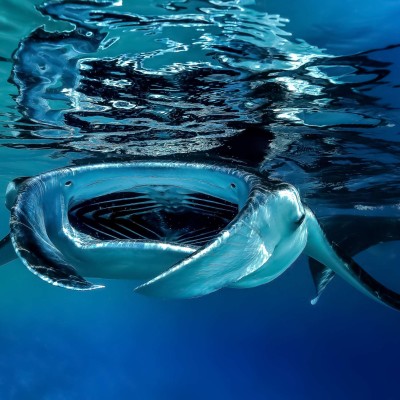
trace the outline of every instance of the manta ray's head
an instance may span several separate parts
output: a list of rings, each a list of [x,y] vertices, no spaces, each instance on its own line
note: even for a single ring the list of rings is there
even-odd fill
[[[43,279],[57,285],[74,289],[90,289],[98,287],[89,283],[84,277],[147,279],[157,276],[215,240],[225,239],[224,234],[241,221],[239,215],[259,190],[259,179],[251,174],[233,169],[207,165],[176,163],[145,163],[106,164],[60,169],[25,180],[13,181],[9,186],[7,203],[11,210],[11,238],[17,253],[28,268]]]
[[[366,295],[395,308],[400,309],[400,296],[375,280],[332,242],[328,240],[311,210],[303,204],[296,189],[288,184],[269,181],[256,174],[237,169],[211,165],[168,162],[140,162],[121,164],[105,164],[59,169],[32,178],[15,180],[7,188],[6,205],[11,208],[10,235],[0,242],[0,254],[5,262],[11,260],[14,251],[31,271],[46,281],[69,289],[86,290],[101,287],[88,281],[83,277],[138,279],[146,281],[135,290],[146,295],[182,298],[200,296],[225,287],[253,287],[269,282],[284,272],[298,257],[302,251],[342,277]],[[313,278],[328,276],[317,271]]]
[[[146,163],[106,164],[60,169],[25,180],[14,181],[9,187],[9,204],[13,204],[11,222],[11,237],[17,253],[30,270],[51,283],[73,289],[90,289],[96,287],[82,277],[150,279],[139,291],[166,297],[188,297],[202,295],[226,286],[233,286],[240,281],[243,286],[259,284],[280,275],[298,256],[306,244],[305,211],[296,189],[288,184],[266,181],[257,175],[231,168],[198,164],[168,163]],[[253,283],[254,274],[262,267],[262,271],[268,271],[267,276]],[[20,192],[14,202],[18,187]]]

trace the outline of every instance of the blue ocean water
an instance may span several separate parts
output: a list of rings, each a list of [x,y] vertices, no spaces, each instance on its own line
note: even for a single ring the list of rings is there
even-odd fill
[[[1,158],[0,191],[4,195],[7,183],[16,177],[32,175],[58,167],[116,160],[162,159],[224,162],[257,170],[267,176],[293,183],[318,217],[377,217],[398,218],[400,205],[399,80],[400,47],[398,42],[400,5],[396,0],[339,2],[237,0],[63,1],[3,0],[0,9],[0,130]],[[107,281],[106,289],[90,292],[73,292],[48,285],[27,271],[19,260],[0,268],[0,399],[214,399],[218,398],[241,399],[398,399],[399,314],[363,296],[339,278],[333,280],[314,307],[309,304],[315,293],[306,258],[301,258],[273,283],[248,290],[223,290],[203,298],[181,301],[153,299],[133,294],[134,281]],[[355,256],[356,260],[384,283],[399,290],[399,243],[396,234],[387,242],[379,243]],[[4,206],[0,212],[0,234],[7,235],[9,214]],[[374,233],[362,232],[361,239]]]

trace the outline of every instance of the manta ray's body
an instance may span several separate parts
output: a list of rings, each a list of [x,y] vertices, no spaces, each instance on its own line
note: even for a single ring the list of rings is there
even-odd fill
[[[289,184],[266,181],[263,177],[241,170],[212,165],[160,162],[140,162],[138,163],[104,164],[60,169],[10,184],[7,195],[7,205],[11,208],[10,233],[0,244],[0,255],[4,264],[18,255],[31,271],[50,283],[72,289],[84,290],[102,287],[91,283],[83,277],[138,279],[146,281],[136,291],[153,296],[185,298],[204,295],[224,287],[253,287],[269,282],[285,271],[303,251],[346,280],[360,291],[381,302],[396,308],[400,307],[400,296],[379,283],[327,239],[311,210],[302,203],[296,189]]]

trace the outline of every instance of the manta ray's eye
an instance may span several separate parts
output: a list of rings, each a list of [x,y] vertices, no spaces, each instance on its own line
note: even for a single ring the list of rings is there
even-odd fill
[[[68,187],[72,185],[72,181],[68,180],[70,181],[66,181],[65,184],[65,186]]]
[[[232,189],[235,189],[236,187],[237,186],[233,183],[230,184],[230,185]]]

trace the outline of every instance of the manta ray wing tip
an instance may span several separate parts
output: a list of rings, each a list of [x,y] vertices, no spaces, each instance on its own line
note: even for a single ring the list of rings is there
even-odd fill
[[[55,286],[59,286],[67,289],[74,290],[82,291],[86,291],[104,288],[105,287],[104,285],[100,285],[92,284],[92,283],[85,280],[81,280],[83,281],[75,282],[66,282],[56,281],[50,282]]]
[[[318,296],[314,298],[310,301],[311,305],[314,305],[312,306],[316,305],[319,299],[319,296]]]
[[[105,285],[96,285],[92,284],[90,288],[87,289],[90,290],[101,289],[105,288]]]

